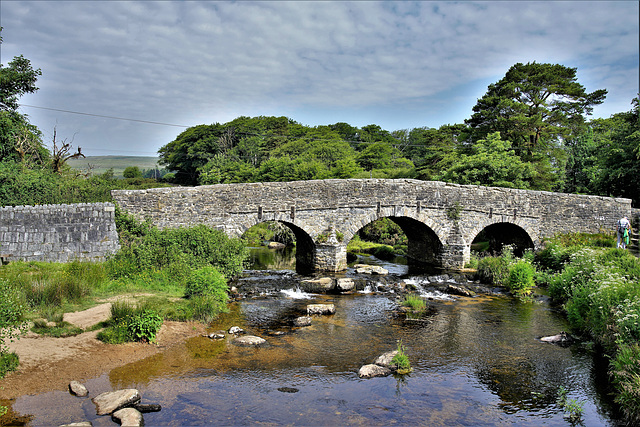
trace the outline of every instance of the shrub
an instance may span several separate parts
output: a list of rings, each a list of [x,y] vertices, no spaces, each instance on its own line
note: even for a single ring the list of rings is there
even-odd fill
[[[502,257],[495,257],[491,256],[489,257],[485,257],[479,260],[478,263],[476,275],[478,279],[484,283],[499,285],[503,285],[505,283],[508,276],[508,262]]]
[[[508,279],[506,283],[506,287],[517,295],[522,296],[530,294],[532,289],[535,285],[534,280],[535,269],[529,262],[522,260],[510,266],[509,271]]]
[[[17,354],[13,352],[4,352],[0,354],[0,378],[4,378],[4,377],[8,372],[16,370],[19,364],[19,359]]]
[[[215,296],[225,301],[228,299],[227,292],[227,286],[225,278],[215,267],[204,267],[192,272],[186,282],[185,289],[185,297],[190,298],[196,296]]]
[[[134,340],[139,341],[147,341],[155,344],[157,333],[161,326],[162,326],[163,320],[154,310],[142,310],[129,318],[127,325],[129,331]]]
[[[27,326],[24,319],[27,309],[26,302],[24,296],[17,287],[11,285],[4,280],[0,280],[0,356],[6,354],[8,350],[7,345],[5,341],[12,341],[18,338]]]
[[[611,361],[612,371],[612,378],[618,392],[615,397],[615,400],[623,409],[628,420],[634,425],[640,424],[640,345],[636,343],[621,345],[616,355]]]

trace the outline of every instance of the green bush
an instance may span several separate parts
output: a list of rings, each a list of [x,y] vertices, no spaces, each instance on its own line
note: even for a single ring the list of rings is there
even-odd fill
[[[8,372],[16,370],[19,364],[19,359],[17,354],[13,352],[4,352],[0,354],[0,378],[4,378],[4,377]]]
[[[127,326],[129,331],[134,340],[139,341],[147,341],[155,344],[157,333],[162,325],[163,320],[154,310],[143,310],[130,317]]]
[[[508,262],[502,257],[496,257],[490,256],[479,259],[478,263],[476,277],[484,283],[497,285],[501,286],[504,285],[508,277]]]
[[[636,425],[640,424],[640,346],[637,342],[620,346],[617,353],[611,362],[612,369],[611,372],[613,380],[617,390],[615,401],[620,405],[631,425]]]
[[[412,369],[410,363],[408,356],[406,355],[404,346],[402,345],[402,341],[398,341],[397,354],[392,358],[391,362],[397,369],[397,373],[403,375],[410,373]]]
[[[535,285],[534,281],[535,269],[529,262],[522,260],[510,265],[508,278],[506,283],[506,287],[517,295],[522,296],[530,294]]]
[[[196,296],[215,296],[222,300],[226,300],[228,298],[227,293],[227,286],[225,278],[215,267],[204,267],[197,270],[193,271],[187,280],[185,286],[185,297],[190,298]]]
[[[8,347],[4,340],[12,341],[20,336],[23,331],[26,330],[26,322],[24,322],[24,317],[27,311],[27,305],[24,296],[17,287],[13,286],[4,280],[0,280],[0,355],[7,353]]]
[[[144,271],[151,271],[168,269],[176,282],[181,282],[190,274],[191,270],[206,266],[214,266],[226,277],[234,277],[241,273],[248,258],[248,250],[240,239],[230,238],[223,232],[204,225],[200,225],[190,228],[168,229],[160,230],[147,224],[137,222],[128,216],[119,221],[120,226],[129,230],[123,230],[128,239],[119,252],[108,260],[107,267],[112,277],[134,277]]]
[[[146,304],[142,304],[137,307],[132,304],[125,301],[117,301],[112,304],[111,309],[111,317],[110,326],[98,334],[98,339],[111,344],[117,344],[129,341],[142,341],[155,342],[157,333],[163,322],[163,318],[153,309]]]

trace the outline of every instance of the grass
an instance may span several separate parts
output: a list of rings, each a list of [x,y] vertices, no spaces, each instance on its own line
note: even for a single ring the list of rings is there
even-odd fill
[[[92,169],[92,174],[96,175],[101,174],[112,168],[115,176],[121,178],[126,167],[137,166],[141,171],[144,169],[155,169],[158,165],[159,157],[129,156],[87,156],[86,158],[78,159],[70,159],[66,162],[71,168],[81,170],[86,170],[89,163],[96,168]]]

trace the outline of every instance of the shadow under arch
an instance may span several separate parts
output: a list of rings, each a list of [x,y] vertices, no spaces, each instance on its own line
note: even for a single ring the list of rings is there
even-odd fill
[[[264,220],[256,222],[244,230],[243,234],[252,227],[261,223],[268,222],[277,222],[286,226],[294,233],[296,242],[296,272],[304,275],[312,273],[315,267],[315,243],[308,233],[300,227],[290,222],[275,219],[277,220]]]
[[[507,222],[498,222],[489,225],[484,228],[477,234],[472,243],[472,248],[481,242],[488,242],[488,248],[485,250],[491,254],[498,254],[502,251],[503,247],[509,245],[513,246],[514,256],[521,257],[525,250],[534,248],[534,243],[528,232],[518,225]]]
[[[407,261],[410,270],[419,271],[429,268],[438,267],[442,266],[443,245],[440,239],[435,232],[426,224],[416,219],[405,216],[381,216],[369,222],[370,223],[383,218],[387,218],[399,226],[407,237]]]

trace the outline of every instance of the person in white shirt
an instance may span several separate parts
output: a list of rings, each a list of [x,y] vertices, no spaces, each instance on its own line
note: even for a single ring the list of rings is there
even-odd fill
[[[617,248],[626,249],[626,246],[629,239],[630,227],[630,223],[627,217],[622,217],[617,223]]]

